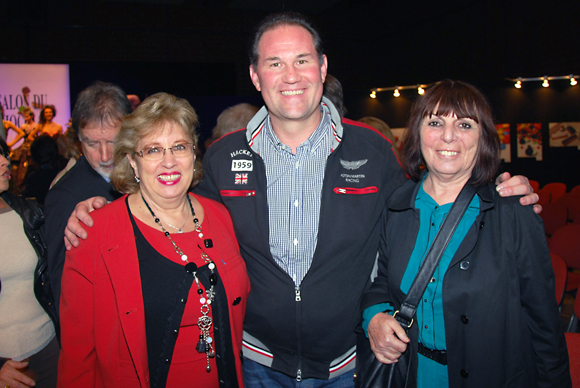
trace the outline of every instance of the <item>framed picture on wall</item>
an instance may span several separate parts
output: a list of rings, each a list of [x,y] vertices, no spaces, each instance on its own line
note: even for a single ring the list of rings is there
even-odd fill
[[[542,127],[541,123],[519,123],[517,126],[517,156],[520,158],[534,158],[538,161],[543,160],[542,149],[542,136],[541,129]]]
[[[511,141],[510,128],[510,124],[496,124],[496,128],[500,142],[500,157],[504,162],[509,163],[511,162]]]
[[[580,133],[580,122],[562,122],[558,123],[549,123],[550,147],[580,147],[580,142],[578,137]]]

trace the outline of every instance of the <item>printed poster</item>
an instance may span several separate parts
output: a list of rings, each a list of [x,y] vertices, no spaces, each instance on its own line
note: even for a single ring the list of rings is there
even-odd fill
[[[542,150],[542,144],[541,123],[519,123],[517,126],[517,156],[520,158],[534,158],[538,161],[543,161]]]
[[[65,131],[71,114],[70,103],[69,70],[69,65],[65,64],[0,64],[0,103],[4,107],[5,120],[10,121],[18,127],[24,125],[24,117],[19,112],[26,107],[31,107],[35,115],[35,123],[39,120],[41,108],[49,104],[54,105],[56,109],[56,115],[53,121],[61,125]],[[7,140],[12,140],[16,135],[15,131],[9,130]],[[23,141],[21,140],[12,147],[12,150],[20,146]]]
[[[550,147],[576,147],[580,148],[580,142],[578,137],[580,133],[580,122],[561,122],[559,123],[549,123]]]
[[[500,157],[504,162],[509,163],[511,162],[511,143],[510,128],[510,124],[496,124],[496,128],[500,142]]]

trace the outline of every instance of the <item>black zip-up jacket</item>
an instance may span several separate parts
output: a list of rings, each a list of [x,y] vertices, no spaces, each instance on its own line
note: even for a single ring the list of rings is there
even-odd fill
[[[20,216],[23,221],[24,231],[35,251],[38,257],[38,263],[35,270],[34,281],[34,290],[36,298],[52,320],[55,327],[57,338],[59,338],[58,325],[58,317],[56,311],[48,277],[46,247],[44,231],[43,227],[44,223],[44,212],[42,206],[32,199],[25,199],[10,192],[4,190],[0,195],[13,210]],[[1,278],[0,280],[0,291],[1,289]]]
[[[222,137],[208,149],[203,161],[205,176],[195,192],[222,202],[230,212],[252,286],[247,306],[244,331],[260,342],[271,356],[271,368],[294,377],[328,379],[330,365],[343,355],[352,354],[356,343],[355,329],[361,320],[360,301],[363,293],[370,285],[370,275],[376,259],[380,228],[380,219],[389,196],[406,181],[405,175],[387,140],[381,134],[364,124],[341,118],[328,100],[322,99],[331,113],[340,143],[327,159],[323,183],[318,234],[318,242],[310,269],[297,290],[291,277],[275,262],[270,252],[266,173],[263,159],[250,147],[249,142],[268,115],[265,107],[249,122],[248,128]],[[247,184],[235,179],[241,165],[247,175]]]

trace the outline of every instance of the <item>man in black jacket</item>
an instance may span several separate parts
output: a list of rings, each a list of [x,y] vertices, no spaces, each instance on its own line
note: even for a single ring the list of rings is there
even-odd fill
[[[101,82],[96,82],[79,94],[72,113],[72,126],[77,131],[82,147],[82,155],[75,164],[55,185],[48,193],[45,200],[46,220],[46,231],[48,254],[48,267],[51,284],[57,308],[59,308],[61,279],[66,252],[63,240],[64,231],[69,216],[77,203],[91,197],[98,196],[104,197],[109,201],[116,199],[120,196],[113,188],[109,181],[109,175],[113,167],[113,141],[120,128],[123,117],[131,111],[131,106],[122,89],[115,85]]]

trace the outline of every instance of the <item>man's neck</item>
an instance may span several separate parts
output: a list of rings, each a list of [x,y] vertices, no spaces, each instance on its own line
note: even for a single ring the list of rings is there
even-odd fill
[[[315,131],[319,125],[322,119],[322,114],[321,110],[318,110],[306,120],[279,120],[271,115],[270,118],[273,131],[281,142],[291,148],[293,153],[295,154],[298,146],[306,141]]]

